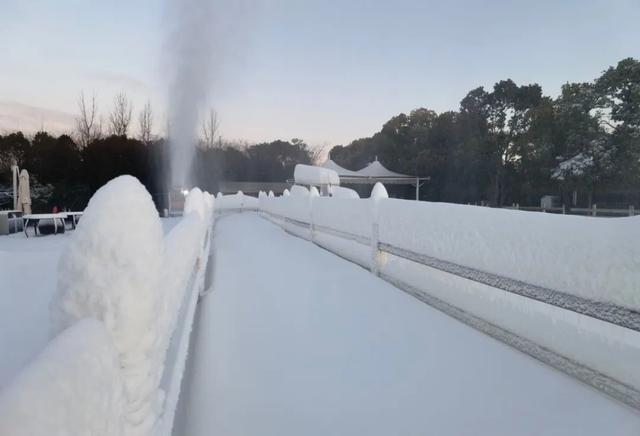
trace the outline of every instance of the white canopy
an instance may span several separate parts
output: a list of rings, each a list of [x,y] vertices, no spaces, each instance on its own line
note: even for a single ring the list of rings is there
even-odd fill
[[[365,167],[357,172],[360,175],[368,177],[379,178],[391,177],[396,178],[410,178],[414,179],[416,176],[410,176],[403,174],[398,173],[391,171],[386,168],[377,160],[375,160]]]
[[[415,186],[416,190],[416,199],[419,199],[419,189],[423,182],[430,179],[425,177],[412,176],[394,172],[384,167],[376,158],[375,160],[359,171],[352,171],[342,167],[330,159],[321,166],[338,174],[341,184],[373,184],[380,182],[387,184],[406,184]]]
[[[321,167],[332,170],[337,173],[339,177],[357,177],[362,176],[360,173],[346,169],[333,161],[334,160],[328,159]]]

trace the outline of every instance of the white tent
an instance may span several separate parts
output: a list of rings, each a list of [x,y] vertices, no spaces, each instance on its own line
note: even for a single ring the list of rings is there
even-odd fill
[[[411,176],[394,172],[389,170],[385,167],[376,159],[365,167],[357,172],[359,174],[368,177],[383,178],[387,177],[394,178],[406,178],[415,179],[415,176]]]
[[[332,170],[338,174],[341,184],[368,184],[373,185],[378,182],[385,184],[402,184],[415,186],[416,190],[416,201],[419,197],[419,189],[423,182],[430,179],[427,177],[417,177],[394,172],[384,167],[376,158],[375,160],[359,171],[352,171],[342,167],[330,159],[321,166]]]
[[[358,177],[362,175],[357,172],[349,170],[344,168],[333,161],[334,160],[328,159],[321,167],[332,170],[336,172],[340,178],[345,177]]]

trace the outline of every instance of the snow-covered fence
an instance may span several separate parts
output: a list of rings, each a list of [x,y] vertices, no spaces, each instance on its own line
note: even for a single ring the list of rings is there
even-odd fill
[[[640,408],[640,371],[636,368],[640,358],[640,249],[636,246],[640,231],[640,218],[603,219],[543,214],[448,204],[388,199],[379,184],[373,199],[354,199],[315,197],[294,186],[291,196],[272,198],[264,196],[259,199],[259,209],[264,216],[293,234],[307,239],[368,269],[420,299],[493,336],[604,391],[634,407]]]
[[[20,398],[40,397],[52,403],[31,414],[40,418],[32,423],[21,423],[33,434],[51,434],[47,418],[41,418],[57,408],[55,393],[62,392],[69,397],[55,422],[57,434],[170,435],[172,427],[198,295],[203,289],[213,214],[213,197],[196,189],[192,190],[186,199],[184,217],[165,237],[150,195],[134,177],[122,176],[113,180],[96,192],[85,211],[82,221],[61,258],[58,275],[58,292],[51,306],[54,341],[0,396],[0,430],[4,425],[20,426],[22,418],[30,415],[17,409],[27,406]],[[81,427],[92,416],[100,427]],[[7,414],[16,415],[11,420],[3,421]],[[78,416],[85,417],[76,422]]]
[[[13,436],[50,435],[124,435],[124,414],[125,400],[120,365],[113,340],[102,322],[89,318],[77,322],[52,340],[48,345],[0,394],[0,434]]]

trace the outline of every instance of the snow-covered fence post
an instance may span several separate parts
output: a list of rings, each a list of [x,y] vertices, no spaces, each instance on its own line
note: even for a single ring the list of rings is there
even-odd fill
[[[371,247],[370,270],[374,275],[379,275],[380,269],[379,231],[379,204],[382,199],[388,198],[388,194],[384,186],[378,181],[374,186],[372,190],[370,199],[371,203],[372,225],[370,241]]]
[[[379,231],[377,219],[377,214],[374,214],[372,225],[371,242],[371,254],[370,271],[377,276],[379,273]]]
[[[160,277],[163,265],[164,242],[162,226],[151,196],[138,180],[130,176],[119,176],[98,190],[91,199],[82,219],[60,260],[58,271],[57,294],[51,305],[54,335],[82,319],[92,317],[103,322],[108,333],[113,339],[122,375],[124,388],[124,416],[125,434],[145,435],[149,433],[161,407],[162,397],[159,387],[163,363],[162,332],[162,297]],[[122,210],[126,211],[126,226],[122,222]]]
[[[310,241],[314,243],[315,237],[315,228],[313,216],[313,199],[320,196],[319,192],[315,186],[311,186],[309,192],[309,223]]]

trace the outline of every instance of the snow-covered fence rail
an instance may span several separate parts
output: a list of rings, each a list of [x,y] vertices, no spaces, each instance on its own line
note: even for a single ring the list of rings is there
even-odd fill
[[[289,196],[273,198],[261,195],[258,208],[264,216],[293,234],[307,239],[370,270],[414,296],[451,315],[635,407],[640,409],[640,371],[636,366],[640,358],[640,252],[635,245],[640,232],[640,220],[636,218],[601,219],[545,214],[531,214],[515,211],[388,199],[377,186],[378,194],[367,200],[318,197],[301,189]]]
[[[187,354],[188,344],[198,296],[203,289],[213,212],[213,197],[196,189],[191,191],[185,201],[184,216],[165,238],[159,218],[149,194],[137,180],[128,175],[110,181],[93,196],[78,227],[60,261],[58,276],[58,293],[51,305],[54,339],[46,350],[0,394],[0,434],[59,434],[170,435]],[[23,398],[37,398],[42,407],[32,412],[22,410],[27,405]],[[122,226],[122,211],[127,214],[126,226]],[[59,414],[51,419],[47,417],[51,411]],[[29,416],[34,418],[32,422],[24,422]]]

